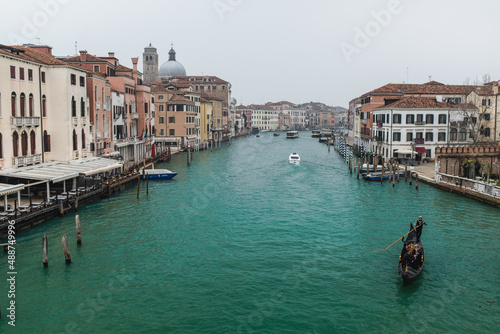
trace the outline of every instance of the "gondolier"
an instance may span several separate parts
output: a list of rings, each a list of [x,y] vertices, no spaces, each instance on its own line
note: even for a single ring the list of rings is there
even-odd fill
[[[422,233],[423,225],[428,225],[423,221],[422,216],[419,216],[418,220],[415,222],[415,226],[417,237],[417,241],[419,241]]]

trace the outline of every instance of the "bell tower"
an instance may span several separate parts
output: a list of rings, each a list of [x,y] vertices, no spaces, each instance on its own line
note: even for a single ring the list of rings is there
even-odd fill
[[[153,82],[158,79],[158,58],[157,49],[150,44],[145,49],[143,55],[143,79],[146,84]]]

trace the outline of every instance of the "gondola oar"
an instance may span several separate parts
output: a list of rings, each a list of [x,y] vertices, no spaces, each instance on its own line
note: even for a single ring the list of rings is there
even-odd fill
[[[399,238],[389,246],[387,248],[378,250],[376,252],[386,251],[387,250],[403,238],[407,235],[413,231],[418,227],[424,224],[424,222],[423,221],[421,225],[416,226],[408,232],[401,237]]]

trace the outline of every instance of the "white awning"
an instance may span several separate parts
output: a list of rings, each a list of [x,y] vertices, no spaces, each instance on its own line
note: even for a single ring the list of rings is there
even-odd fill
[[[0,171],[0,176],[3,176],[11,178],[26,179],[31,180],[46,181],[59,182],[77,177],[79,174],[72,169],[71,166],[66,163],[62,162],[47,162],[49,163],[38,164],[32,166],[8,169]]]
[[[42,181],[51,181],[55,183],[78,177],[80,175],[91,175],[107,171],[118,168],[122,168],[123,164],[116,160],[95,157],[84,159],[74,160],[67,162],[51,162],[25,167],[8,169],[0,171],[0,176],[11,178],[24,179]]]
[[[412,151],[415,155],[416,152],[411,150],[412,149],[401,149],[397,150],[393,153],[400,154],[412,154]]]
[[[123,166],[123,163],[113,159],[109,159],[97,157],[82,159],[69,161],[69,164],[74,170],[78,170],[80,174],[85,176],[92,175],[108,171],[119,168],[120,170]]]
[[[10,195],[11,194],[16,193],[24,189],[26,185],[22,184],[15,184],[17,185],[10,184],[6,184],[0,183],[0,196]]]

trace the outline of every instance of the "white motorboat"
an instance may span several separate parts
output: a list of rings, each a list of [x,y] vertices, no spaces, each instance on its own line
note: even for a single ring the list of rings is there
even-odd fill
[[[289,160],[288,158],[290,164],[300,164],[301,160],[300,161],[300,156],[296,153],[292,153],[291,155],[290,153]]]

